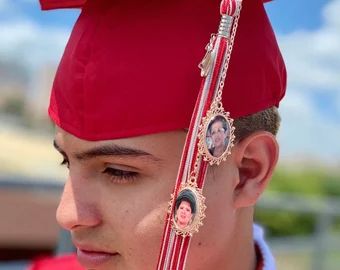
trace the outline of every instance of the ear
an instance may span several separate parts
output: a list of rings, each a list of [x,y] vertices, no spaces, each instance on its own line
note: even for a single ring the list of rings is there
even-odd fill
[[[279,148],[275,136],[268,132],[261,131],[250,135],[235,145],[234,149],[234,160],[237,166],[239,175],[239,180],[234,187],[234,204],[235,208],[253,206],[265,189],[271,178],[278,159]]]

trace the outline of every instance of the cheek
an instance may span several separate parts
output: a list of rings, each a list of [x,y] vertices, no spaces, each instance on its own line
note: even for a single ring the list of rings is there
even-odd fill
[[[134,229],[134,234],[137,238],[138,236],[138,241],[142,244],[146,242],[144,241],[151,242],[157,242],[157,244],[160,244],[160,240],[165,220],[166,211],[167,203],[165,203],[149,212],[141,219],[139,221],[136,225]]]
[[[120,190],[114,193],[116,196],[114,200],[111,200],[111,208],[110,229],[116,233],[116,237],[122,250],[124,261],[124,269],[138,270],[145,269],[145,265],[150,266],[150,269],[155,269],[157,263],[168,203],[170,199],[170,191],[172,187],[172,183],[167,183],[166,181],[158,182],[151,180],[143,183],[137,187],[127,187],[125,191]],[[161,179],[166,180],[166,178]]]
[[[142,216],[140,218],[136,224],[134,231],[135,234],[139,236],[142,240],[146,240],[148,239],[143,239],[156,232],[158,232],[162,230],[164,224],[167,206],[167,202],[164,202],[159,205],[155,207],[150,211],[150,209]]]
[[[141,191],[138,195],[134,195],[133,199],[127,200],[120,196],[110,200],[110,205],[106,203],[105,234],[110,241],[119,248],[119,252],[123,255],[122,269],[139,270],[144,269],[145,265],[152,265],[151,269],[155,269],[156,267],[163,230],[168,202],[154,196],[146,196]],[[147,199],[151,197],[154,200]]]
[[[129,254],[127,258],[131,266],[126,269],[143,269],[143,266],[147,265],[152,269],[156,268],[162,236],[164,225],[167,206],[167,203],[163,203],[157,207],[150,211],[150,210],[137,220],[137,221],[127,236],[125,240],[129,242]],[[151,267],[153,265],[156,267]]]
[[[233,198],[232,185],[232,176],[227,174],[221,174],[212,172],[208,174],[207,181],[205,187],[206,207],[207,205],[206,213],[206,217],[205,224],[212,229],[211,231],[224,233],[226,231],[230,230],[231,228],[234,217]]]
[[[203,226],[199,228],[199,233],[193,237],[188,258],[188,269],[212,269],[207,265],[214,265],[214,262],[218,262],[223,255],[227,254],[228,244],[233,236],[235,218],[235,214],[232,202],[232,184],[225,173],[222,178],[221,176],[210,172],[207,177],[207,181],[204,190],[204,195],[206,198],[206,217],[203,221]],[[205,254],[205,256],[201,256],[201,254]]]

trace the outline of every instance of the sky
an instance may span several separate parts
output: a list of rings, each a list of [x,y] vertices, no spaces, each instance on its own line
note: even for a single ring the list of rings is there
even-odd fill
[[[278,137],[281,148],[281,160],[293,162],[300,160],[313,160],[327,164],[340,164],[340,20],[340,0],[300,0],[296,1],[276,0],[265,5],[287,65],[288,75],[287,94],[279,109],[282,117],[282,126]],[[0,61],[18,61],[32,71],[47,63],[57,63],[62,53],[72,27],[80,11],[75,10],[65,10],[41,12],[39,8],[38,0],[0,0]]]

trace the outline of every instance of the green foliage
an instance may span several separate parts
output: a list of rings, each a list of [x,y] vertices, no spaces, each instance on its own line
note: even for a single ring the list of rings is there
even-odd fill
[[[301,214],[284,211],[265,210],[261,209],[257,209],[256,213],[255,218],[260,224],[264,224],[266,228],[266,233],[268,237],[288,236],[297,235],[308,235],[314,231],[315,217],[310,214]]]
[[[22,116],[24,112],[24,106],[25,106],[23,97],[19,96],[12,96],[8,98],[7,99],[5,103],[1,105],[0,111],[5,113],[20,116]]]
[[[274,175],[271,183],[268,188],[271,191],[288,193],[307,196],[328,197],[328,196],[340,198],[340,173],[334,170],[328,170],[317,168],[304,168],[299,170],[293,169],[279,168]],[[316,217],[311,214],[303,214],[280,210],[280,211],[269,210],[258,208],[255,214],[255,220],[266,227],[268,236],[279,236],[306,235],[311,233],[314,231],[316,224]],[[334,223],[334,230],[339,231],[340,229],[340,217],[337,217]]]
[[[280,168],[275,173],[271,182],[269,186],[269,190],[281,192],[296,193],[306,195],[329,196],[340,196],[340,173],[333,170],[329,171],[322,169],[314,169],[316,168],[296,170],[296,169],[291,170]]]
[[[336,217],[338,218],[335,218],[334,223],[332,229],[333,232],[335,232],[339,233],[340,231],[340,217]]]

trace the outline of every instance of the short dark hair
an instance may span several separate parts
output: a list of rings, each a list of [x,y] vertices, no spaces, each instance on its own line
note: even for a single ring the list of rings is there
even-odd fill
[[[191,212],[194,213],[196,213],[196,207],[195,198],[191,191],[189,190],[184,190],[180,192],[176,200],[176,202],[175,207],[177,211],[178,208],[182,201],[185,201],[189,203],[191,208]]]
[[[209,123],[208,128],[209,133],[211,130],[212,125],[217,122],[221,122],[225,131],[229,130],[228,129],[227,123],[225,118],[221,115],[217,115],[217,116],[213,118],[213,120]]]
[[[278,132],[280,126],[281,118],[278,111],[276,107],[272,107],[262,111],[246,116],[241,117],[234,120],[236,142],[240,141],[253,133],[257,131],[267,131],[271,133],[276,136]]]

